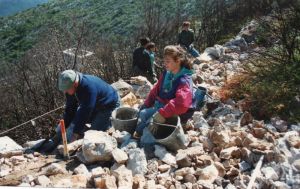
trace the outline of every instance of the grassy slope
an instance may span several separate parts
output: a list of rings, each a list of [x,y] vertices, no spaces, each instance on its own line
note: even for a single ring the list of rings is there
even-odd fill
[[[142,0],[59,0],[50,0],[50,2],[25,11],[10,17],[0,18],[0,25],[4,27],[0,27],[0,60],[11,61],[22,56],[24,52],[32,47],[38,40],[38,33],[46,32],[49,25],[58,25],[62,24],[66,27],[74,20],[85,21],[89,29],[96,37],[101,35],[108,36],[113,36],[117,35],[128,36],[132,34],[138,24],[142,22],[143,18],[143,9]],[[172,14],[175,6],[174,1],[170,0],[166,1],[158,1],[164,9]],[[180,0],[186,2],[188,0]]]
[[[39,4],[47,2],[49,0],[0,0],[0,16],[7,16],[12,15],[16,13],[32,7],[34,7]]]

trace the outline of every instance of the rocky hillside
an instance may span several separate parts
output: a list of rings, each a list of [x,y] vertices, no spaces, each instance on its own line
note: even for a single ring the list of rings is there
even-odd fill
[[[0,185],[48,187],[86,187],[109,188],[140,188],[197,189],[208,188],[222,189],[247,188],[254,178],[253,188],[300,188],[300,125],[289,125],[284,121],[277,117],[272,118],[270,123],[253,119],[250,113],[244,111],[245,102],[241,101],[237,102],[230,99],[223,103],[219,99],[219,91],[229,77],[243,71],[244,60],[255,55],[254,51],[263,50],[250,40],[252,33],[257,23],[251,22],[249,27],[245,27],[236,38],[223,45],[219,45],[206,49],[199,59],[200,64],[194,64],[195,73],[194,78],[196,83],[207,88],[211,97],[203,110],[195,113],[192,120],[186,125],[182,126],[184,130],[185,148],[174,151],[170,150],[175,142],[168,145],[157,144],[153,145],[146,145],[148,140],[143,136],[141,141],[133,140],[129,132],[112,129],[106,132],[94,131],[86,132],[83,140],[79,140],[67,145],[73,158],[67,161],[60,159],[64,147],[60,146],[54,155],[46,155],[26,150],[39,141],[28,142],[21,147],[7,137],[0,137]],[[114,84],[118,89],[125,105],[136,107],[147,94],[151,87],[149,83],[139,78],[133,78],[134,87],[121,81]],[[245,38],[241,37],[245,34],[249,37],[246,42]],[[147,129],[143,132],[150,136]]]

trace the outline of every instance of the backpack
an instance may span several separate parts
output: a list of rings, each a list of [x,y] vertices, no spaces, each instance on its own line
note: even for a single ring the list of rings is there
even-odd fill
[[[202,107],[206,104],[207,100],[207,89],[205,87],[197,86],[199,87],[193,86],[194,96],[193,102],[195,109],[195,111],[200,111]]]

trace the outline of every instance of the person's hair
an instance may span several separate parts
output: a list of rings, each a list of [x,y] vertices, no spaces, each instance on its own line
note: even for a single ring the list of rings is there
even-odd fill
[[[173,45],[169,45],[164,48],[164,56],[169,56],[175,60],[175,61],[179,60],[180,62],[181,67],[185,67],[187,69],[193,69],[192,60],[188,55],[187,53],[182,47]]]
[[[186,22],[183,22],[182,26],[185,27],[186,26],[190,26],[190,22],[188,21],[184,21]]]
[[[151,42],[147,44],[145,48],[148,50],[152,49],[150,48],[155,48],[155,43]]]
[[[141,46],[144,46],[150,42],[150,39],[147,37],[142,37],[141,39],[140,37],[140,42]]]

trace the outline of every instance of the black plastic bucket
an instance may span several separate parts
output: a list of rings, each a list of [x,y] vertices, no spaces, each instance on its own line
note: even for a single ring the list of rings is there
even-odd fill
[[[113,127],[117,130],[122,131],[126,131],[132,134],[133,134],[136,128],[138,119],[137,120],[138,114],[138,110],[134,109],[135,108],[124,107],[120,107],[112,112],[111,122]]]

